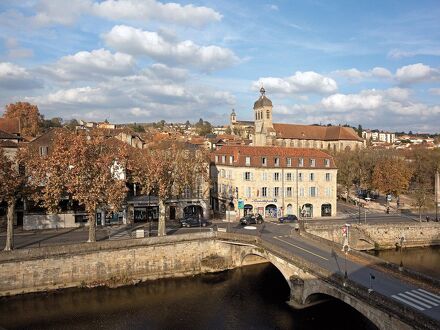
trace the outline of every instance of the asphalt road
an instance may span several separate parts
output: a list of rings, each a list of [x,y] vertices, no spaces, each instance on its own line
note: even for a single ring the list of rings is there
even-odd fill
[[[398,304],[402,304],[417,311],[435,320],[440,321],[440,296],[395,277],[387,273],[374,268],[374,269],[351,260],[348,251],[348,258],[343,251],[336,251],[328,246],[322,245],[296,234],[291,235],[292,225],[270,223],[266,222],[264,226],[260,225],[253,225],[257,228],[253,230],[248,230],[239,226],[235,226],[231,229],[236,232],[261,234],[261,238],[286,250],[287,251],[334,273],[338,273],[342,275],[347,271],[348,278],[358,284],[382,294],[392,299]],[[373,275],[374,279],[370,276]]]

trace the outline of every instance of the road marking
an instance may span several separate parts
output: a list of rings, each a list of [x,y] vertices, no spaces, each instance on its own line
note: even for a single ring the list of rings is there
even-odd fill
[[[433,300],[439,303],[440,303],[440,296],[436,295],[432,293],[422,289],[418,289],[419,292],[422,292],[432,297],[433,298],[435,299]]]
[[[410,295],[416,298],[434,306],[438,306],[439,305],[431,300],[430,300],[425,297],[418,295],[421,293],[413,289],[413,292],[411,292],[407,291],[406,294]]]
[[[403,293],[400,293],[398,294],[399,296],[409,300],[425,308],[430,308],[433,307],[429,305],[425,303],[424,303],[419,300],[408,295],[407,296],[407,292]]]
[[[276,239],[287,244],[297,248],[301,250],[311,254],[320,258],[327,261],[330,260],[326,258],[308,250],[296,245],[281,239],[278,237],[273,237]]]
[[[425,309],[421,307],[408,301],[407,300],[400,297],[396,295],[392,295],[393,298],[398,300],[402,302],[419,310],[422,311]]]
[[[400,293],[396,295],[392,295],[392,297],[402,302],[419,310],[423,311],[423,310],[432,308],[435,306],[439,306],[440,302],[440,297],[432,293],[422,289],[416,289],[418,290],[413,290]]]

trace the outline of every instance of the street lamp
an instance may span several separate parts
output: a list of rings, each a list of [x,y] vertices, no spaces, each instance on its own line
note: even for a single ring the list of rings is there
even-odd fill
[[[402,234],[400,238],[400,260],[399,271],[403,271],[403,259],[402,252],[403,244],[405,240],[405,238],[403,234]]]

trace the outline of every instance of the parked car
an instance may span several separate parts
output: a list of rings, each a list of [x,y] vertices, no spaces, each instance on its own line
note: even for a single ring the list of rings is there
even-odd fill
[[[297,222],[298,222],[298,220],[297,216],[289,214],[289,215],[282,217],[281,217],[278,219],[280,223]]]
[[[243,225],[256,224],[260,224],[264,222],[264,221],[261,215],[253,216],[255,215],[250,215],[248,214],[240,219],[240,224]]]
[[[189,218],[185,218],[180,221],[181,225],[181,227],[205,227],[209,224],[208,223],[205,219],[201,219],[193,217],[187,217]]]

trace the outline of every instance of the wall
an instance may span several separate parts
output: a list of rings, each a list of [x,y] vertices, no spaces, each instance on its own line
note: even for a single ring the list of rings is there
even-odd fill
[[[404,247],[418,247],[436,245],[440,245],[440,223],[402,223],[378,225],[358,224],[351,225],[350,230],[350,246],[355,249],[361,250],[368,249],[384,249],[395,248],[396,244],[400,244],[400,238],[404,236]],[[342,230],[342,224],[332,225],[326,225],[307,223],[305,226],[306,231],[311,234],[341,244],[343,243]]]
[[[215,232],[186,235],[181,235],[133,240],[97,242],[61,246],[30,249],[24,249],[0,253],[0,296],[31,292],[44,291],[74,286],[113,285],[127,284],[142,280],[150,280],[159,278],[185,276],[208,272],[225,270],[238,266],[241,262],[238,253],[234,253],[231,249],[237,248],[212,239]]]
[[[23,219],[23,229],[26,230],[44,229],[55,228],[60,228],[79,227],[81,223],[75,223],[75,214],[71,213],[60,213],[58,214],[24,214]]]

